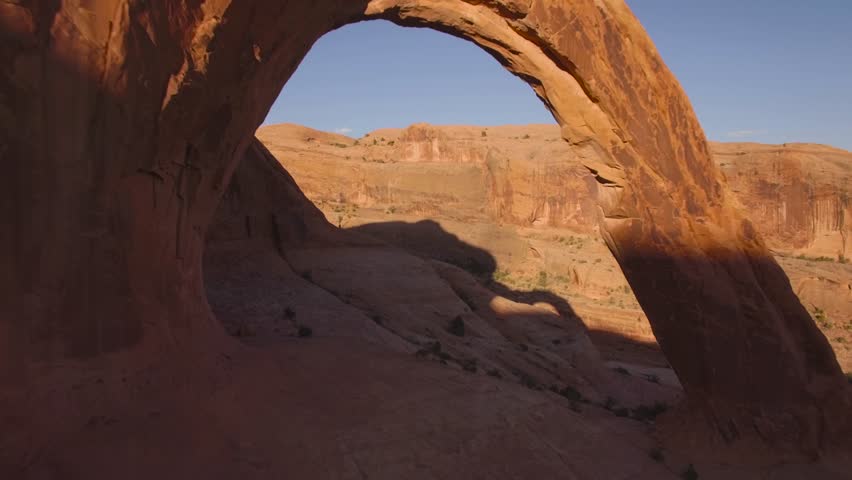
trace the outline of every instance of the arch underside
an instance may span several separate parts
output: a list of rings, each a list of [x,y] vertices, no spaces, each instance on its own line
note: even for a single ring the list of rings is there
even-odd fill
[[[145,5],[103,0],[85,10],[65,5],[44,9],[14,5],[0,8],[0,27],[6,35],[0,57],[13,66],[1,76],[4,157],[11,159],[12,173],[3,178],[2,215],[12,221],[3,263],[12,271],[1,279],[12,311],[0,321],[0,344],[6,345],[7,384],[17,388],[39,382],[36,366],[67,360],[100,364],[130,351],[135,365],[166,350],[206,351],[223,342],[205,300],[201,268],[205,233],[219,201],[263,117],[312,44],[324,33],[351,22],[380,18],[403,25],[434,28],[474,42],[529,84],[561,125],[563,138],[572,144],[607,193],[599,208],[602,233],[649,319],[663,351],[684,385],[691,411],[729,441],[755,432],[770,444],[816,452],[848,428],[850,396],[835,356],[750,223],[734,210],[710,157],[704,135],[686,96],[634,16],[622,1],[470,0],[279,1],[155,2]]]

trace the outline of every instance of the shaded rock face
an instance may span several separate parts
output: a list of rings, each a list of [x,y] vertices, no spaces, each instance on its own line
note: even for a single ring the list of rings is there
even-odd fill
[[[0,240],[2,385],[16,391],[40,385],[36,367],[72,359],[117,369],[119,360],[106,354],[132,353],[136,362],[159,361],[162,351],[208,351],[222,339],[204,296],[201,264],[206,228],[252,135],[282,87],[315,40],[333,28],[362,19],[383,18],[405,25],[432,27],[475,42],[531,85],[559,122],[562,134],[607,191],[601,206],[603,235],[650,319],[659,343],[682,381],[691,406],[730,440],[757,429],[765,440],[795,449],[816,450],[845,426],[849,413],[847,387],[833,354],[751,224],[740,217],[722,188],[703,134],[684,93],[623,1],[438,1],[434,0],[183,2],[129,3],[106,0],[85,3],[5,3],[0,7],[2,120],[0,151],[11,167],[1,181],[0,214],[9,221]]]

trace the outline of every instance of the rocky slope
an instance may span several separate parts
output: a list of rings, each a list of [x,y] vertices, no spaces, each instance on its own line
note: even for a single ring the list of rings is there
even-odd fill
[[[643,424],[613,431],[596,418],[575,421],[570,404],[542,405],[542,394],[513,383],[495,387],[487,375],[459,375],[435,361],[418,361],[386,344],[400,336],[349,326],[349,337],[304,348],[284,343],[257,349],[226,336],[208,301],[225,314],[235,308],[227,287],[206,293],[207,253],[207,233],[241,161],[257,157],[253,135],[278,94],[318,38],[346,24],[375,19],[440,30],[476,43],[536,91],[599,184],[602,236],[643,305],[666,357],[678,374],[686,400],[679,405],[681,422],[669,431],[672,445],[717,456],[722,444],[733,455],[764,446],[786,461],[823,454],[844,444],[852,427],[852,393],[828,343],[816,328],[750,222],[744,220],[723,189],[700,125],[683,90],[623,0],[364,0],[165,2],[82,1],[0,2],[0,155],[7,169],[0,182],[0,421],[0,476],[7,478],[132,478],[417,477],[663,478],[675,471],[652,460],[632,431],[647,439]],[[229,232],[262,233],[263,249],[237,237],[239,249],[221,259],[220,282],[242,275],[275,298],[278,283],[314,275],[312,266],[289,262],[282,241],[339,242],[356,258],[364,252],[328,230],[296,215],[293,221],[264,206],[289,198],[292,186],[261,181],[240,191],[255,200],[258,214],[236,215]],[[326,306],[329,322],[348,309],[329,298],[340,292],[339,274],[318,270],[316,283],[296,285]],[[481,328],[498,345],[517,334],[483,313]],[[551,344],[545,354],[569,355],[589,342],[574,334],[577,345]],[[439,307],[464,309],[446,288]],[[282,302],[279,320],[305,317]],[[407,259],[412,270],[428,272],[425,261]],[[411,330],[426,335],[422,311]],[[555,314],[533,313],[549,329]],[[251,294],[258,318],[270,313]],[[503,360],[504,347],[481,360]],[[424,355],[445,360],[435,346]],[[408,311],[396,297],[393,312]],[[327,269],[323,257],[307,259]]]
[[[604,191],[580,162],[574,149],[560,139],[558,127],[547,125],[485,127],[413,125],[405,129],[382,129],[358,139],[287,124],[262,127],[257,134],[333,223],[369,233],[430,258],[436,258],[460,265],[479,275],[528,292],[527,298],[546,297],[549,291],[567,299],[598,340],[614,347],[606,350],[615,360],[629,355],[617,337],[653,344],[655,339],[646,318],[614,260],[599,239],[597,202]],[[726,175],[731,193],[765,236],[800,297],[829,338],[845,370],[852,370],[852,265],[845,263],[851,209],[845,188],[852,183],[852,153],[824,146],[795,144],[780,146],[711,143],[715,160]],[[453,238],[475,247],[460,250]],[[484,251],[494,259],[483,258]]]

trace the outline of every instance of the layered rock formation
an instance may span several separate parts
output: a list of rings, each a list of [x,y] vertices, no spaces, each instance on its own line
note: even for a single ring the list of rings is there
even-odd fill
[[[715,158],[738,202],[756,224],[774,250],[815,258],[824,257],[828,260],[842,261],[850,257],[850,233],[852,229],[852,201],[849,196],[852,180],[852,153],[823,145],[801,144],[767,145],[740,143],[725,144],[717,143],[711,145]]]
[[[0,181],[0,215],[7,221],[0,239],[0,338],[3,415],[13,420],[3,439],[5,458],[27,467],[45,457],[40,449],[72,436],[87,424],[110,426],[117,412],[138,412],[138,403],[173,407],[168,418],[191,418],[183,427],[215,425],[224,432],[204,438],[225,438],[242,428],[228,415],[238,404],[257,413],[265,399],[287,397],[265,382],[283,370],[242,351],[225,338],[205,299],[202,263],[206,231],[233,174],[276,95],[318,37],[347,23],[376,18],[442,30],[476,43],[532,86],[562,127],[561,132],[602,186],[602,233],[645,310],[661,346],[685,387],[689,417],[730,442],[756,437],[776,449],[815,453],[836,441],[849,423],[849,393],[835,356],[750,223],[742,219],[723,190],[700,127],[683,92],[627,6],[621,1],[422,0],[153,2],[92,1],[88,2],[5,2],[0,5],[0,60],[0,151],[10,168]],[[75,450],[89,443],[68,441],[40,464],[61,476],[61,466],[74,464]],[[128,425],[115,436],[96,434],[97,446],[133,457]],[[207,444],[203,455],[183,460],[194,465],[221,458],[219,446]],[[241,373],[264,372],[262,376],[233,377],[231,361]],[[252,466],[252,448],[234,442]],[[243,402],[234,403],[234,391],[247,391]],[[97,462],[108,463],[121,456],[100,455]],[[123,425],[145,424],[138,415]],[[264,435],[265,445],[283,445]],[[21,418],[39,418],[28,426]]]
[[[274,125],[260,128],[257,134],[333,222],[352,227],[362,225],[373,234],[418,253],[464,266],[471,251],[456,251],[436,234],[410,226],[395,227],[387,222],[434,220],[454,235],[495,255],[497,264],[486,266],[471,265],[471,271],[496,275],[516,288],[539,289],[538,277],[543,271],[551,277],[547,288],[567,297],[590,328],[654,344],[655,338],[647,320],[613,258],[594,238],[599,231],[596,207],[601,190],[568,144],[560,141],[558,126],[539,125],[488,127],[414,125],[405,129],[382,129],[357,140],[296,125]],[[715,160],[732,179],[728,187],[744,213],[754,212],[757,228],[769,238],[769,244],[797,292],[833,346],[844,370],[852,371],[852,287],[852,265],[844,263],[844,241],[850,225],[844,220],[843,189],[852,176],[852,153],[820,146],[781,146],[712,144]],[[763,161],[767,151],[774,163]],[[788,222],[778,222],[783,214]]]

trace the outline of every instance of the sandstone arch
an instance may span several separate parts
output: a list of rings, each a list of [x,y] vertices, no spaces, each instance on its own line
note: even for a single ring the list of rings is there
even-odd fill
[[[8,221],[0,239],[3,255],[0,343],[3,353],[3,388],[17,389],[37,383],[36,367],[65,359],[104,365],[123,352],[144,363],[156,352],[208,351],[222,340],[205,302],[200,271],[204,232],[233,170],[273,100],[315,40],[331,29],[360,20],[383,18],[403,25],[432,27],[473,41],[530,84],[562,125],[564,138],[589,156],[589,167],[609,192],[600,212],[606,240],[651,321],[659,342],[684,384],[692,408],[728,441],[756,432],[772,444],[816,452],[848,425],[850,397],[834,355],[749,223],[736,214],[723,193],[701,129],[684,94],[628,8],[620,1],[431,0],[136,2],[102,0],[81,5],[55,2],[5,3],[0,7],[0,58],[4,66],[0,80],[0,152],[11,171],[3,176],[0,212]]]

